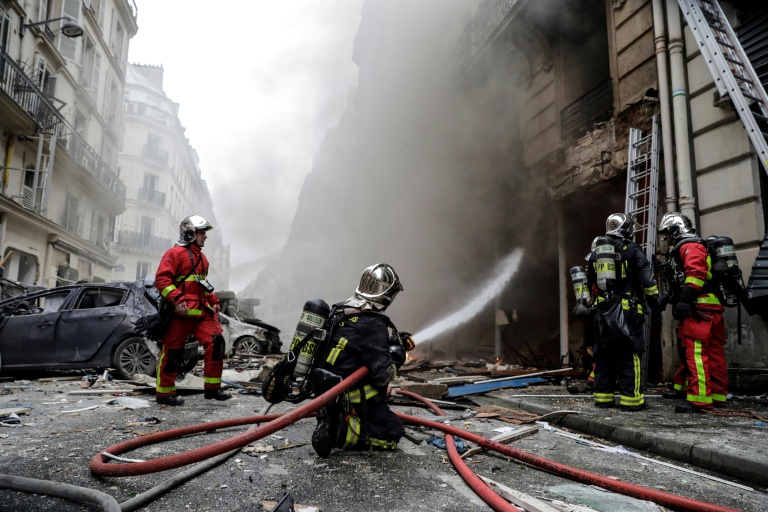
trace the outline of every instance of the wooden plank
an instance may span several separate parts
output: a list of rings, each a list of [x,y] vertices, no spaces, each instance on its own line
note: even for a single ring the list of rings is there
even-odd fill
[[[501,443],[508,444],[513,441],[515,441],[534,434],[538,432],[539,428],[535,426],[526,426],[513,431],[500,434],[491,438],[491,440]],[[470,457],[476,454],[487,450],[486,448],[480,447],[473,447],[460,456],[463,459]]]
[[[461,386],[448,387],[448,397],[454,397],[475,394],[479,394],[498,389],[527,387],[529,384],[542,383],[548,382],[548,380],[537,377],[530,378],[519,378],[515,380],[492,381]]]
[[[490,488],[500,496],[517,506],[522,508],[527,512],[561,512],[549,504],[543,501],[489,479],[480,475],[478,475]]]
[[[509,380],[522,379],[528,377],[532,377],[546,375],[551,375],[565,372],[572,371],[572,368],[567,368],[540,372],[530,373],[520,375],[495,379],[484,380],[477,383],[494,382],[499,382]]]

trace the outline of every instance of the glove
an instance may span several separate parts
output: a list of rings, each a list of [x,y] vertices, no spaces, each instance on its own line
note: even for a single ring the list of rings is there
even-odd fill
[[[685,302],[679,302],[674,305],[672,313],[674,318],[679,321],[682,321],[693,315],[695,311],[695,307],[693,304]]]
[[[659,311],[663,309],[659,300],[659,297],[656,295],[652,296],[647,297],[647,303],[650,309],[654,311]]]
[[[412,337],[411,333],[404,331],[398,333],[400,343],[405,351],[412,351],[415,347],[415,342]]]
[[[590,316],[590,312],[589,308],[585,305],[581,303],[580,303],[575,306],[573,313],[578,317],[586,317]]]
[[[393,362],[398,367],[404,363],[406,359],[406,355],[405,350],[402,346],[398,344],[399,345],[391,345],[389,349],[390,356]]]

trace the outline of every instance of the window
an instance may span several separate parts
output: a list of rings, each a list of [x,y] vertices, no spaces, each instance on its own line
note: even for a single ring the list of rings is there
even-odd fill
[[[80,65],[80,75],[79,79],[80,83],[84,88],[89,89],[92,87],[95,57],[95,46],[90,36],[87,33],[83,35],[83,48]]]
[[[145,279],[143,278],[150,273],[150,263],[146,262],[140,262],[137,262],[137,266],[136,279],[139,280]]]
[[[33,284],[37,283],[38,263],[37,257],[31,254],[10,247],[5,250],[4,258],[8,258],[4,264],[5,270],[5,277],[10,280],[19,282],[25,284]]]
[[[107,75],[107,86],[105,90],[105,95],[103,109],[102,113],[107,122],[114,126],[117,119],[117,101],[119,96],[118,85],[111,73]]]
[[[96,289],[88,290],[81,295],[75,308],[76,309],[89,309],[111,307],[117,306],[121,304],[125,294],[122,290],[112,289],[104,289],[98,288]]]
[[[10,18],[1,7],[0,9],[0,51],[8,54],[8,49],[10,41]]]
[[[83,225],[83,221],[79,211],[79,199],[71,194],[67,194],[65,213],[65,222],[64,227],[68,230],[79,235],[82,235]]]

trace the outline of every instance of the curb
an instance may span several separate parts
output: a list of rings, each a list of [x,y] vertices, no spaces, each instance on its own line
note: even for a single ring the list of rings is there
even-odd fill
[[[624,446],[643,450],[672,459],[752,483],[761,487],[765,486],[768,465],[763,463],[734,454],[708,447],[666,438],[576,415],[564,415],[557,424],[586,434],[619,443]],[[493,397],[515,408],[540,415],[553,412],[550,408],[536,404],[498,397]]]

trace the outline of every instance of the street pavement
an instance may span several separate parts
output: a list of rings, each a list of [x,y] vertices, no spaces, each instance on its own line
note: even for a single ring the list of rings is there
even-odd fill
[[[438,432],[411,427],[395,453],[334,451],[329,459],[319,459],[308,444],[315,421],[307,418],[248,446],[249,453],[237,452],[226,461],[162,495],[140,510],[163,512],[196,511],[246,512],[271,509],[261,506],[288,493],[298,502],[325,511],[405,512],[442,510],[451,512],[490,510],[456,474],[444,450],[427,443]],[[116,443],[150,433],[207,422],[251,416],[264,409],[266,402],[256,394],[242,394],[227,402],[204,400],[201,393],[186,393],[187,404],[177,408],[156,405],[153,395],[138,395],[130,397],[146,400],[146,408],[131,409],[108,403],[116,398],[108,395],[70,395],[81,387],[78,381],[45,382],[33,379],[0,382],[0,408],[27,406],[30,410],[20,416],[18,426],[0,427],[0,473],[66,483],[107,493],[121,504],[179,473],[182,469],[125,478],[99,478],[90,474],[88,462],[95,454]],[[558,415],[544,419],[561,429],[577,419],[654,434],[652,446],[662,442],[655,438],[687,439],[693,454],[711,445],[714,459],[725,458],[755,461],[757,453],[765,455],[767,429],[746,418],[681,417],[670,412],[674,403],[654,399],[648,412],[632,413],[596,411],[585,398],[544,399],[524,398],[512,395],[566,393],[562,386],[532,386],[523,390],[505,390],[469,397],[481,404],[484,399],[513,408],[578,411],[557,422]],[[602,475],[749,512],[766,510],[766,490],[748,479],[752,473],[745,470],[741,477],[712,471],[694,465],[702,457],[693,457],[687,462],[632,447],[628,442],[601,437],[590,440],[611,445],[621,444],[648,457],[756,488],[753,492],[649,462],[599,450],[576,440],[544,430],[513,443],[513,447]],[[615,508],[619,498],[493,453],[480,453],[467,461],[476,473],[545,501],[593,506],[592,510],[663,510],[657,508]],[[122,456],[139,459],[155,459],[207,445],[245,431],[248,426],[216,431],[138,449]],[[10,491],[0,491],[0,511],[88,511],[100,508],[60,499]],[[512,425],[490,417],[452,421],[453,425],[489,437]],[[429,414],[422,408],[399,405],[395,409],[410,414]],[[287,412],[296,406],[285,403],[273,407],[270,412]],[[613,505],[599,505],[601,495],[607,496]],[[758,411],[757,404],[748,403],[750,409]]]

